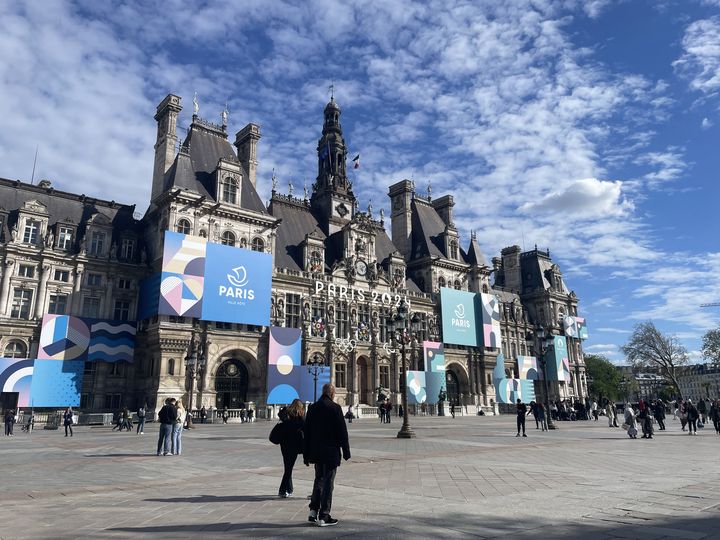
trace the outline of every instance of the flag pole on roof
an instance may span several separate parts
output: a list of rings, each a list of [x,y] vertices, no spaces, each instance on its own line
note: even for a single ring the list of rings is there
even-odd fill
[[[353,164],[353,168],[356,169],[360,168],[360,154],[357,154],[352,160]]]

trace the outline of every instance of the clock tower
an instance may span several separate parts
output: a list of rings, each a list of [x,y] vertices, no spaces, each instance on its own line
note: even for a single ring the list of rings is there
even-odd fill
[[[329,236],[339,231],[352,220],[356,210],[357,202],[346,173],[347,148],[342,133],[340,121],[341,110],[332,97],[324,110],[324,123],[321,137],[318,142],[318,173],[310,201],[311,206],[324,233]]]

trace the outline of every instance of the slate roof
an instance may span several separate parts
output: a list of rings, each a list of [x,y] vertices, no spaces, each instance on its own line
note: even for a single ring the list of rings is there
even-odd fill
[[[533,290],[540,289],[547,290],[551,288],[551,284],[547,277],[551,268],[554,264],[547,253],[538,250],[522,253],[520,260],[522,281],[523,285],[523,292],[529,292]],[[570,294],[563,279],[562,284],[562,292],[566,294]]]
[[[467,254],[465,256],[465,260],[470,263],[480,266],[488,266],[487,260],[482,252],[478,243],[475,237],[471,237],[471,240]]]
[[[165,191],[177,187],[196,192],[211,201],[216,201],[215,171],[220,159],[225,159],[239,164],[235,151],[227,139],[226,133],[201,120],[196,120],[191,124],[186,138],[179,153],[165,175],[164,186]],[[252,184],[247,180],[248,176],[247,171],[243,170],[243,179],[241,183],[240,202],[241,208],[261,213],[267,214],[267,210]]]
[[[326,236],[319,227],[317,221],[305,205],[300,200],[299,204],[284,201],[274,197],[271,201],[270,211],[273,216],[282,220],[277,230],[275,260],[276,267],[294,270],[304,270],[301,244],[305,239],[306,234],[314,233],[325,242]]]
[[[109,201],[74,194],[62,191],[21,182],[0,178],[0,211],[8,212],[7,224],[4,222],[0,235],[3,240],[9,238],[11,228],[17,222],[19,209],[23,207],[24,203],[35,200],[45,205],[49,216],[49,224],[52,228],[56,223],[69,221],[73,224],[78,226],[78,232],[82,235],[88,220],[94,215],[99,213],[107,217],[112,225],[114,232],[113,236],[127,230],[138,233],[140,228],[140,222],[133,217],[135,210],[135,205],[124,205]]]
[[[445,224],[432,206],[423,202],[414,199],[412,202],[412,216],[411,259],[419,258],[427,255],[445,258],[444,248],[444,244],[441,237],[445,230]]]

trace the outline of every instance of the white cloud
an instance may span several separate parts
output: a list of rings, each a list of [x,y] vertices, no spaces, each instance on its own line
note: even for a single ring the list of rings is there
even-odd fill
[[[611,182],[590,178],[576,181],[569,185],[563,190],[550,193],[538,201],[525,203],[518,209],[522,212],[527,213],[539,212],[544,213],[560,213],[583,219],[595,219],[599,217],[616,216],[622,216],[633,209],[633,205],[622,198],[621,182]]]
[[[720,88],[720,18],[715,17],[695,21],[687,27],[682,41],[683,55],[672,64],[681,75],[689,80],[690,87],[705,94],[715,94]]]
[[[713,126],[713,122],[706,117],[704,117],[701,123],[702,130],[703,129],[708,129]]]

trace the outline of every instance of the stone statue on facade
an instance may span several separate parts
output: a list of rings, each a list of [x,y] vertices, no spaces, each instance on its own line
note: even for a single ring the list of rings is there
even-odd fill
[[[227,104],[226,104],[224,109],[221,114],[222,126],[225,127],[228,125],[228,116],[229,112],[227,109]]]
[[[45,246],[48,247],[53,247],[54,241],[54,235],[52,231],[48,231],[48,232],[45,239]]]
[[[17,242],[18,228],[17,222],[13,227],[11,231],[11,241],[13,242]]]
[[[193,116],[198,116],[199,110],[199,104],[197,96],[197,92],[194,93],[193,102]]]
[[[117,243],[112,243],[110,250],[109,255],[111,259],[116,259],[117,257]]]
[[[141,263],[143,264],[147,264],[147,251],[145,247],[144,246],[141,248],[140,255]]]

